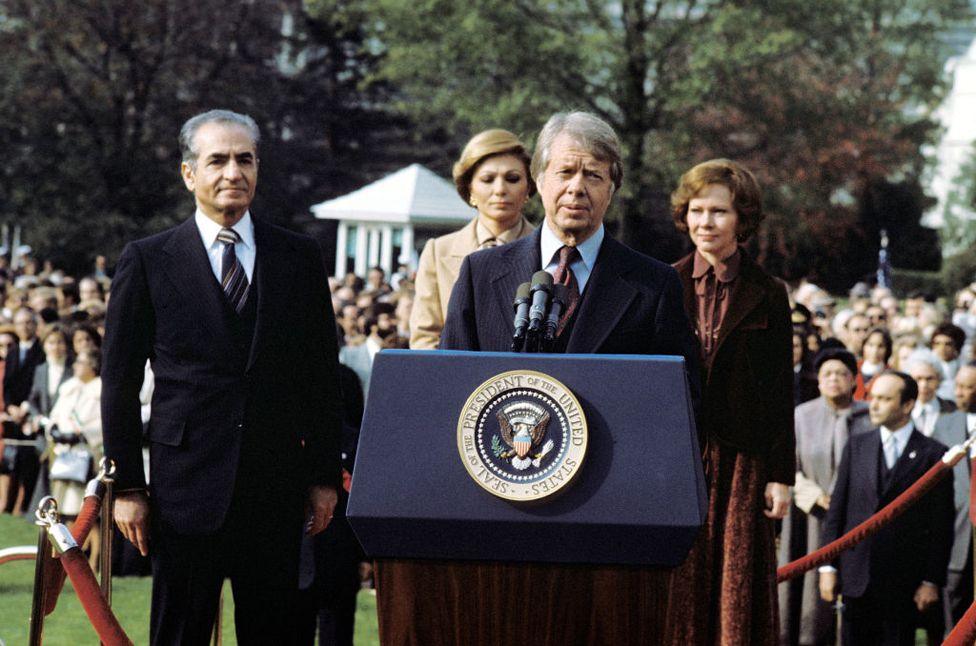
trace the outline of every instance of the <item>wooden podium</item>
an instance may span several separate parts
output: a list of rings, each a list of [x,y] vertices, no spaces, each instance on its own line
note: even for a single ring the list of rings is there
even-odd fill
[[[707,512],[703,474],[682,358],[676,357],[527,354],[458,352],[385,351],[376,356],[348,509],[348,518],[366,553],[375,559],[381,643],[387,645],[654,644],[665,612],[668,569],[684,560]],[[478,484],[465,467],[458,445],[459,418],[470,396],[485,382],[507,371],[541,372],[566,386],[580,402],[589,428],[585,459],[571,483],[553,496],[535,501],[513,501],[497,497]]]

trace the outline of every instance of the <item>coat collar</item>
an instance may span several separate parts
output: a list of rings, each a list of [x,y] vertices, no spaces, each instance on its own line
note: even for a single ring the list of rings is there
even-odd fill
[[[721,327],[713,356],[717,356],[729,334],[754,310],[758,307],[765,297],[764,281],[765,277],[759,267],[744,249],[739,247],[740,260],[739,273],[730,298],[729,307]],[[674,266],[683,283],[685,308],[691,320],[696,321],[697,303],[693,277],[695,252],[692,253],[678,261]]]

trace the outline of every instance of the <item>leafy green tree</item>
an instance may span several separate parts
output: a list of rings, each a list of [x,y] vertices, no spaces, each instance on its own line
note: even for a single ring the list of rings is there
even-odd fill
[[[762,3],[709,0],[626,0],[604,3],[587,0],[519,0],[514,2],[427,0],[371,0],[375,11],[375,37],[385,54],[378,76],[401,89],[400,107],[419,123],[446,130],[459,144],[475,130],[499,125],[527,134],[535,132],[551,111],[575,108],[590,110],[609,120],[624,141],[626,184],[616,217],[625,241],[670,260],[681,246],[673,239],[663,200],[683,170],[704,159],[723,156],[741,160],[758,173],[765,187],[770,218],[757,243],[762,260],[789,273],[792,258],[826,279],[846,280],[843,258],[831,252],[837,237],[855,242],[844,249],[865,256],[864,242],[879,227],[862,203],[870,186],[913,179],[921,172],[920,146],[937,134],[929,113],[944,92],[942,33],[970,15],[966,0],[823,0],[772,0]]]

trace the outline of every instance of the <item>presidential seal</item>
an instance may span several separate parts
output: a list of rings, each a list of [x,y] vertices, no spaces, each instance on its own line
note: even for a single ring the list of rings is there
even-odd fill
[[[459,418],[457,433],[459,453],[467,471],[480,486],[495,496],[516,501],[529,501],[542,499],[564,488],[578,472],[583,462],[587,446],[587,425],[581,406],[571,391],[557,380],[540,372],[517,370],[500,374],[481,384],[467,400]]]

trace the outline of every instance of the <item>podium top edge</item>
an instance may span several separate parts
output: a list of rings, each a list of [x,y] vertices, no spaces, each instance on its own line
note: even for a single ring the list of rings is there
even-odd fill
[[[571,359],[577,361],[649,361],[647,360],[670,362],[684,364],[684,357],[680,355],[612,354],[574,354],[540,353],[495,352],[479,351],[433,350],[382,349],[377,354],[381,356],[436,356],[443,357],[448,356],[467,357],[480,356],[496,358],[526,358],[530,357],[552,359]]]

